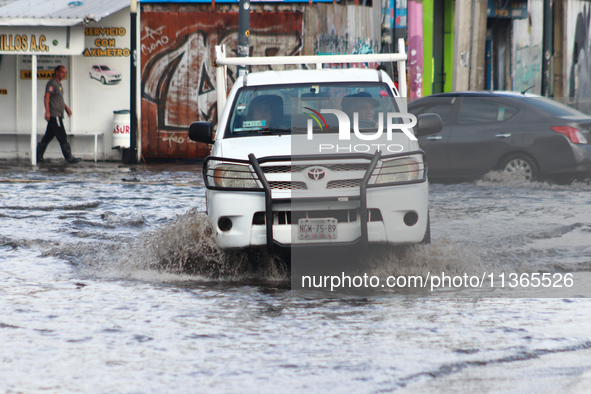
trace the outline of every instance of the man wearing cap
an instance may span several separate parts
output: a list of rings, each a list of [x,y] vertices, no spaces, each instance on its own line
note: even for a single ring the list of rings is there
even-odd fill
[[[375,121],[374,117],[375,113],[375,108],[379,106],[378,101],[371,97],[370,93],[364,92],[361,92],[349,95],[344,97],[342,101],[342,105],[343,111],[349,115],[351,122],[353,121],[353,113],[357,111],[360,125],[371,123],[372,126],[375,126]]]
[[[251,100],[247,117],[248,120],[256,120],[265,121],[265,127],[282,128],[283,108],[283,99],[277,95],[259,95]]]
[[[48,145],[55,136],[58,140],[64,157],[68,163],[77,163],[82,159],[72,157],[71,148],[67,141],[67,137],[63,121],[64,111],[71,117],[72,113],[71,109],[65,104],[63,96],[63,90],[61,82],[67,75],[67,70],[63,65],[59,65],[55,69],[53,78],[47,83],[44,97],[45,113],[45,120],[48,122],[45,134],[41,141],[37,147],[37,162],[44,163],[43,156]]]

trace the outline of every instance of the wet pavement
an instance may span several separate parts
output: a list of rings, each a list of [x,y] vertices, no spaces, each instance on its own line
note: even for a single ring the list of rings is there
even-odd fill
[[[288,274],[271,262],[254,267],[243,255],[220,252],[211,238],[211,228],[205,215],[205,193],[198,164],[176,163],[129,166],[118,163],[52,164],[40,167],[0,162],[0,385],[4,392],[151,392],[174,391],[255,392],[288,391],[365,392],[388,391],[417,392],[586,392],[590,382],[591,310],[586,292],[591,266],[591,186],[587,181],[564,185],[517,182],[494,174],[474,183],[431,185],[430,202],[433,243],[368,264],[368,273],[380,276],[446,272],[453,275],[492,273],[575,273],[583,283],[582,293],[550,298],[547,292],[515,293],[498,299],[489,292],[451,289],[435,293],[390,289],[366,296],[290,291]]]

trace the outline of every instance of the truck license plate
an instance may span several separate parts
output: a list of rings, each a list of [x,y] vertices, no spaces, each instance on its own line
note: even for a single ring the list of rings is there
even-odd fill
[[[330,218],[323,218],[319,219],[298,219],[298,232],[300,240],[319,239],[337,239],[337,220]]]

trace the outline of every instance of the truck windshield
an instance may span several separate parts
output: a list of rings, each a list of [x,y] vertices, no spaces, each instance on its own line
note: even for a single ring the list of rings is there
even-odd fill
[[[362,131],[366,130],[369,132],[377,128],[384,113],[398,112],[398,106],[388,85],[384,83],[357,82],[353,83],[327,83],[257,86],[240,88],[233,104],[225,136],[230,137],[238,137],[251,135],[274,134],[305,133],[309,126],[326,133],[337,133],[339,125],[338,115],[332,112],[336,110],[347,115],[352,128],[356,126]]]

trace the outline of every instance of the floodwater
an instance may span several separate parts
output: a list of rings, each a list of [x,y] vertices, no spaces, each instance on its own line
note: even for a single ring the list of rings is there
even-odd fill
[[[431,186],[432,244],[414,248],[373,263],[369,269],[374,275],[402,275],[446,272],[453,275],[493,273],[576,273],[583,290],[568,296],[552,297],[540,290],[535,298],[525,291],[494,298],[495,288],[474,293],[469,289],[449,289],[436,292],[389,289],[366,295],[291,291],[285,269],[267,261],[255,266],[239,254],[224,254],[215,247],[205,215],[205,195],[199,166],[188,164],[122,166],[112,163],[84,163],[74,166],[51,165],[37,168],[0,164],[0,392],[303,392],[557,392],[588,392],[591,387],[591,303],[586,292],[591,266],[591,186],[587,181],[569,185],[527,184],[493,175],[473,183]]]

